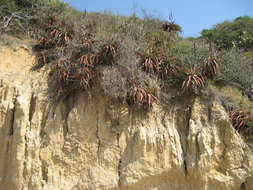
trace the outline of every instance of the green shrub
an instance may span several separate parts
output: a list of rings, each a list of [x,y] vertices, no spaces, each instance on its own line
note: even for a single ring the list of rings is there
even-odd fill
[[[171,34],[167,32],[160,30],[152,32],[147,32],[145,36],[147,42],[152,45],[156,47],[165,48],[163,49],[169,48],[171,44],[169,43],[172,43],[170,37]]]
[[[231,84],[236,83],[240,85],[240,89],[248,96],[252,96],[252,68],[251,63],[252,65],[252,60],[246,56],[244,54],[242,50],[232,48],[231,50],[222,52],[222,58],[220,71],[220,75],[216,78],[216,83]]]
[[[58,0],[43,0],[39,1],[35,0],[1,0],[0,9],[0,27],[1,25],[0,32],[3,33],[3,32],[8,33],[22,35],[28,35],[29,37],[33,37],[38,38],[40,33],[44,30],[46,30],[45,23],[47,23],[50,17],[54,14],[61,13],[61,15],[65,15],[66,11],[70,9],[67,4]]]
[[[253,26],[253,18],[252,18],[248,16],[243,16],[245,17],[239,17],[237,18],[233,21],[226,21],[222,23],[216,25],[213,29],[207,30],[203,30],[202,33],[202,37],[209,40],[210,41],[214,42],[216,46],[220,49],[224,49],[239,48],[245,50],[243,51],[248,51],[253,49],[253,32],[252,34]]]
[[[172,54],[178,57],[183,64],[187,66],[193,67],[194,66],[203,66],[204,62],[204,59],[208,57],[210,55],[209,46],[208,44],[201,40],[196,40],[180,39],[182,40],[178,40],[175,44],[172,50]]]
[[[125,19],[121,22],[119,26],[118,33],[122,36],[126,36],[131,39],[135,41],[139,41],[144,40],[145,32],[145,26],[143,21],[138,18],[134,16],[132,16]]]

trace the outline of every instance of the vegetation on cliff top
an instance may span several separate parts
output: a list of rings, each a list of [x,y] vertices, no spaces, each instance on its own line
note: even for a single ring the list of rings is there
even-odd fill
[[[146,15],[144,19],[137,18],[134,14],[130,16],[119,16],[108,13],[94,13],[80,12],[57,0],[47,0],[41,1],[29,0],[0,0],[0,33],[8,33],[19,36],[26,36],[37,39],[38,43],[34,48],[37,54],[37,61],[32,70],[38,70],[43,67],[50,71],[48,80],[50,96],[54,102],[67,96],[75,90],[84,90],[92,88],[98,80],[102,91],[109,99],[122,102],[139,107],[149,108],[153,101],[159,101],[161,93],[165,99],[172,97],[201,95],[201,90],[206,87],[230,85],[238,86],[246,98],[253,99],[252,76],[253,40],[253,19],[249,17],[240,17],[231,22],[225,22],[217,25],[212,29],[202,31],[202,36],[197,39],[191,38],[185,39],[180,36],[181,27],[171,20],[166,22]],[[244,108],[233,101],[231,110],[231,119],[237,129],[244,125],[243,129],[248,127],[239,120],[246,117],[243,111],[232,112],[235,107]]]

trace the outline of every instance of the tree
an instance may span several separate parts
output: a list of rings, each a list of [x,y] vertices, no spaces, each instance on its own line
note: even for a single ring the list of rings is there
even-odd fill
[[[47,21],[48,23],[49,13],[55,14],[59,12],[63,14],[63,10],[67,7],[66,3],[59,0],[39,0],[41,1],[35,0],[0,0],[0,33],[7,32],[14,34],[31,34],[33,33],[36,37],[38,34],[38,30],[43,30],[44,25]]]
[[[208,41],[209,42],[214,42],[215,46],[219,49],[230,49],[233,47],[239,48],[248,51],[253,49],[253,18],[252,18],[248,16],[243,16],[245,17],[240,17],[236,18],[233,22],[228,21],[224,21],[223,23],[218,24],[211,29],[209,30],[203,30],[202,33],[202,37]]]

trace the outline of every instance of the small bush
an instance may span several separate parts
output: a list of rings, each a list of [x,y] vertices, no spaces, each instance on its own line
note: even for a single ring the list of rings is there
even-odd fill
[[[36,39],[40,38],[41,33],[47,30],[48,24],[53,17],[53,16],[57,15],[62,18],[69,13],[75,12],[65,3],[58,0],[43,0],[39,1],[35,0],[3,0],[0,5],[0,33],[8,33],[14,35],[31,37]]]
[[[178,40],[173,47],[171,51],[171,53],[175,56],[177,56],[181,63],[188,67],[201,66],[205,65],[204,64],[204,60],[209,56],[210,56],[209,46],[205,42],[201,40],[197,40],[181,39],[182,40]]]
[[[172,43],[171,38],[171,34],[170,34],[167,32],[165,32],[161,30],[159,30],[152,32],[148,32],[145,34],[145,38],[147,42],[153,46],[158,48],[162,48],[165,49],[170,47]]]
[[[118,33],[122,36],[126,36],[130,39],[134,41],[143,41],[145,38],[145,26],[143,21],[142,21],[138,18],[134,16],[132,16],[130,17],[125,19],[119,24],[118,29]]]
[[[121,102],[125,102],[127,94],[127,81],[125,77],[123,77],[119,69],[120,68],[114,67],[101,67],[103,68],[99,68],[99,72],[101,75],[100,84],[103,91],[108,98],[114,100],[120,100]]]
[[[180,26],[173,22],[167,22],[163,23],[162,27],[164,31],[173,32],[181,32],[182,30],[182,28]]]
[[[240,85],[241,85],[241,89],[244,93],[250,97],[252,96],[252,68],[251,69],[252,60],[244,55],[244,53],[240,50],[236,49],[232,49],[228,51],[223,51],[222,59],[220,69],[220,75],[215,79],[216,83],[220,83],[227,84],[236,83]]]
[[[252,18],[248,16],[244,16],[242,17],[238,17],[233,21],[225,21],[214,26],[212,29],[208,30],[203,30],[202,33],[202,37],[204,38],[208,38],[211,40],[210,41],[214,42],[215,46],[221,50],[222,49],[228,50],[232,48],[239,48],[244,50],[245,51],[249,51],[253,49],[253,32],[252,34],[253,26],[253,18]]]

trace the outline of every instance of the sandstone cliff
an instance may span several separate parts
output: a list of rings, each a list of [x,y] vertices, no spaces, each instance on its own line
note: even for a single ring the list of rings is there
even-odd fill
[[[253,190],[253,155],[252,150],[241,136],[231,126],[228,115],[216,97],[211,99],[197,98],[192,103],[171,101],[166,107],[159,105],[154,105],[151,111],[145,112],[132,110],[126,106],[110,103],[99,90],[91,92],[82,92],[72,95],[55,106],[51,105],[47,97],[46,73],[29,71],[35,59],[28,47],[23,42],[12,47],[1,46],[0,55],[0,190],[101,190],[226,190]]]

